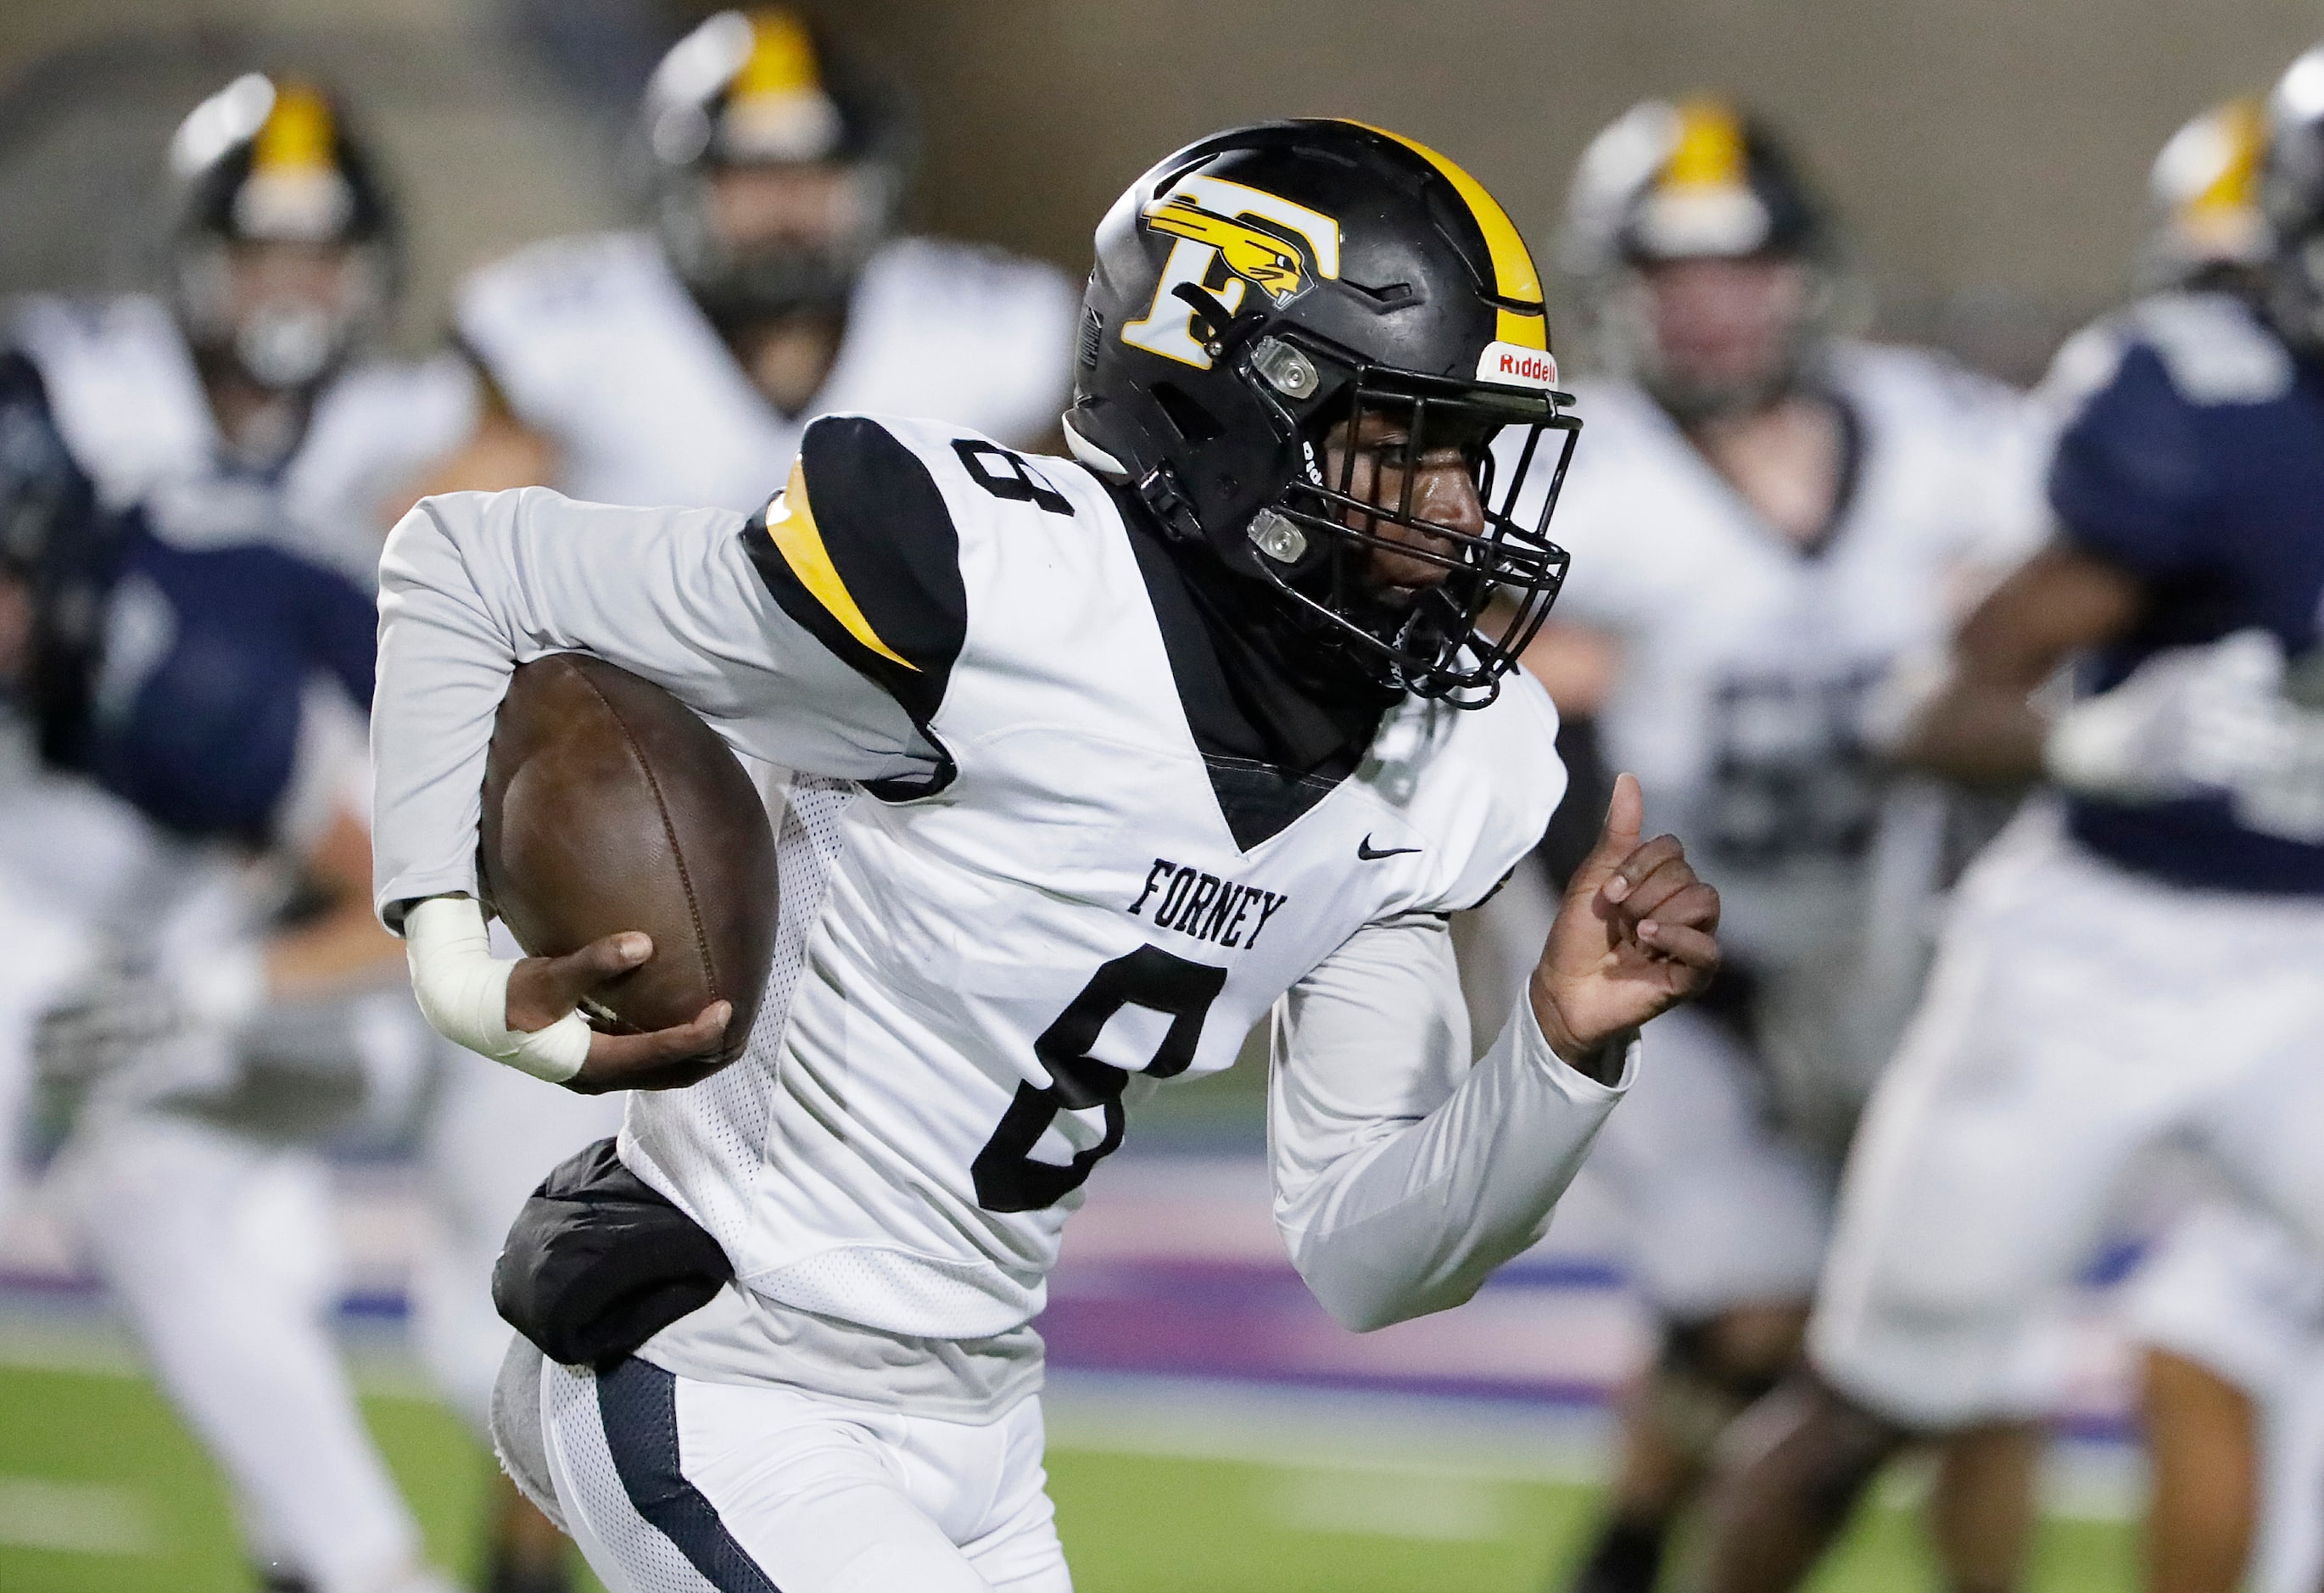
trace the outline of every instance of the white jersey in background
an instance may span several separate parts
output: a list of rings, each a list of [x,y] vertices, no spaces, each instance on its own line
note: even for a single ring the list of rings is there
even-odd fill
[[[643,511],[576,504],[543,491],[426,500],[390,541],[377,715],[379,904],[473,889],[480,771],[496,707],[513,663],[566,649],[591,651],[674,691],[748,757],[799,770],[780,820],[781,933],[768,993],[743,1058],[699,1086],[632,1096],[621,1158],[717,1238],[738,1283],[639,1352],[684,1379],[790,1384],[839,1397],[988,1423],[1034,1388],[1046,1276],[1084,1178],[1120,1142],[1123,1106],[1160,1079],[1223,1069],[1246,1033],[1283,995],[1270,1123],[1280,1226],[1317,1295],[1345,1321],[1367,1326],[1456,1303],[1534,1236],[1617,1093],[1557,1063],[1524,1006],[1473,1072],[1441,913],[1478,901],[1535,842],[1563,789],[1548,700],[1523,679],[1472,714],[1412,700],[1391,712],[1360,770],[1265,833],[1231,821],[1190,731],[1131,536],[1106,489],[1073,462],[1024,458],[949,426],[841,416],[811,430],[791,483],[759,522],[725,511]]]
[[[1936,356],[1904,348],[1843,344],[1831,354],[1827,389],[1852,418],[1853,462],[1835,522],[1819,547],[1804,552],[1766,524],[1642,391],[1622,383],[1577,383],[1588,441],[1577,453],[1557,510],[1556,536],[1574,559],[1553,619],[1612,633],[1622,649],[1618,681],[1597,716],[1609,766],[1637,773],[1649,796],[1649,824],[1675,830],[1722,892],[1721,935],[1732,961],[1786,962],[1853,932],[1881,795],[1865,741],[1867,699],[1901,658],[1940,646],[1978,587],[2034,549],[2047,524],[2040,493],[2040,432],[2019,395]]]
[[[916,238],[890,242],[868,262],[849,299],[845,336],[829,377],[805,414],[786,418],[763,399],[672,270],[657,239],[644,232],[584,235],[542,242],[475,272],[462,290],[457,314],[458,333],[498,383],[521,421],[554,442],[560,456],[559,489],[597,502],[757,509],[782,484],[806,425],[820,414],[865,410],[927,416],[1019,446],[1038,442],[1054,428],[1066,397],[1079,292],[1055,269],[970,246]]]
[[[476,396],[473,373],[454,355],[417,362],[361,358],[327,381],[318,395],[306,432],[288,458],[270,471],[237,467],[229,461],[185,338],[165,304],[148,295],[99,299],[35,298],[21,305],[10,335],[40,368],[59,430],[108,510],[142,506],[156,536],[187,548],[267,539],[369,583],[385,529],[427,468],[456,447],[475,426]]]
[[[1940,647],[1970,596],[2035,546],[2043,528],[2038,430],[2022,397],[1936,356],[1905,349],[1843,343],[1831,352],[1826,390],[1844,407],[1849,450],[1834,523],[1819,545],[1803,549],[1767,524],[1641,389],[1619,382],[1577,382],[1577,408],[1588,427],[1556,511],[1555,535],[1573,558],[1552,619],[1612,637],[1620,661],[1597,719],[1607,767],[1636,772],[1647,794],[1649,827],[1675,831],[1722,895],[1721,935],[1739,1013],[1680,1008],[1655,1020],[1656,1065],[1610,1125],[1587,1170],[1624,1210],[1634,1281],[1665,1318],[1694,1322],[1738,1305],[1806,1299],[1823,1257],[1838,1155],[1915,1000],[1934,926],[1932,898],[1944,852],[1945,797],[1923,786],[1888,786],[1877,769],[1866,723],[1877,689],[1903,660]]]

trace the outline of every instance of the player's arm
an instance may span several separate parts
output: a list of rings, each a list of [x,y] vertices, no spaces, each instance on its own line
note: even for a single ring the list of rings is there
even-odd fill
[[[1621,778],[1599,845],[1574,876],[1528,991],[1499,1040],[1474,1067],[1448,931],[1427,916],[1366,928],[1296,986],[1278,1008],[1268,1115],[1277,1220],[1296,1264],[1320,1301],[1343,1324],[1360,1331],[1462,1303],[1495,1268],[1535,1242],[1631,1073],[1637,1027],[1705,983],[1716,964],[1717,894],[1696,879],[1668,836],[1639,845],[1637,785]]]
[[[1908,725],[1891,754],[1896,760],[1967,784],[2014,784],[2039,778],[2053,722],[2033,704],[2032,696],[2071,655],[2115,640],[2135,626],[2144,604],[2144,592],[2136,578],[2107,558],[2061,544],[2037,554],[2001,583],[1972,611],[1955,639],[1950,675]]]
[[[535,488],[494,494],[458,494],[423,501],[392,533],[381,567],[378,682],[373,717],[378,906],[392,926],[405,901],[473,889],[483,771],[496,712],[516,663],[561,651],[586,651],[670,691],[746,753],[781,766],[851,779],[906,778],[936,762],[903,710],[796,623],[766,590],[741,543],[743,518],[725,511],[632,509],[578,503]]]
[[[777,603],[743,546],[744,520],[727,511],[629,509],[582,504],[535,489],[426,499],[392,533],[381,569],[379,681],[374,707],[375,905],[391,927],[401,927],[410,904],[433,898],[467,898],[425,915],[429,933],[412,939],[413,972],[424,1008],[447,1035],[522,1067],[530,1021],[650,954],[639,936],[612,936],[555,965],[494,963],[486,952],[473,900],[483,770],[498,707],[516,663],[570,649],[598,656],[669,690],[744,751],[778,766],[846,778],[912,780],[940,762],[897,701],[835,656]],[[588,1051],[700,1053],[701,1038],[672,1029],[663,1036],[587,1037]],[[576,1062],[563,1054],[532,1070],[569,1080]],[[559,1020],[567,1049],[584,1040],[579,1021]]]
[[[316,999],[393,977],[403,962],[403,946],[383,928],[371,908],[371,837],[360,814],[351,805],[337,807],[300,859],[302,882],[314,905],[291,925],[267,940],[263,949],[264,996],[271,1000],[291,1001]]]

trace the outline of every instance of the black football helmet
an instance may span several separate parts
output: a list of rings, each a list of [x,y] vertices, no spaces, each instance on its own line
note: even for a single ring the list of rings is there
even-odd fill
[[[2271,234],[2271,249],[2264,272],[2264,304],[2270,319],[2291,345],[2310,357],[2324,355],[2324,44],[2318,44],[2294,61],[2273,88],[2266,106],[2267,149],[2261,184],[2261,203]]]
[[[289,390],[308,387],[326,377],[377,323],[392,299],[401,270],[401,234],[395,206],[367,146],[349,128],[343,106],[329,93],[310,84],[252,73],[237,78],[191,111],[173,135],[170,155],[175,204],[171,237],[171,282],[174,310],[195,346],[228,353],[245,373],[263,386]],[[237,308],[230,256],[233,244],[271,243],[344,246],[349,251],[351,282],[336,307],[290,296]]]
[[[1482,186],[1444,157],[1399,136],[1349,121],[1276,122],[1226,131],[1177,152],[1139,179],[1100,224],[1081,325],[1067,441],[1082,462],[1128,484],[1168,537],[1279,593],[1295,618],[1385,685],[1471,707],[1488,702],[1554,602],[1568,561],[1545,531],[1581,421],[1564,410],[1536,267],[1514,225]],[[1457,529],[1415,513],[1412,486],[1419,460],[1450,447],[1469,458],[1484,518],[1481,530]],[[1346,437],[1381,437],[1405,484],[1398,504],[1375,503],[1356,480],[1357,447],[1327,472],[1327,439],[1342,426]],[[1421,559],[1447,572],[1440,584],[1412,593],[1381,589],[1366,573],[1379,550]],[[1497,593],[1507,597],[1509,617],[1488,638],[1475,629]],[[1382,535],[1393,524],[1425,540]]]
[[[638,131],[650,174],[655,226],[673,266],[698,301],[717,319],[752,320],[843,305],[865,262],[891,230],[912,165],[912,123],[899,94],[803,17],[783,7],[718,12],[667,52],[648,83]],[[829,241],[738,247],[722,235],[714,216],[712,184],[719,169],[739,166],[834,166],[844,171],[847,216]]]
[[[1784,144],[1763,122],[1725,99],[1706,96],[1681,101],[1645,100],[1601,130],[1586,148],[1572,178],[1560,243],[1560,263],[1579,287],[1600,354],[1609,369],[1647,388],[1674,414],[1687,418],[1751,407],[1794,385],[1813,364],[1833,332],[1840,296],[1840,256],[1831,216]],[[1753,383],[1705,385],[1666,365],[1643,299],[1639,272],[1655,265],[1692,260],[1756,258],[1797,260],[1812,272],[1808,299],[1789,332],[1784,357]]]

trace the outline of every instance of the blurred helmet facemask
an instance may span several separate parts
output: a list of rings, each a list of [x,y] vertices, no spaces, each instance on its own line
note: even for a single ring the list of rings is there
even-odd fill
[[[1305,644],[1386,686],[1470,707],[1488,703],[1554,600],[1568,558],[1545,533],[1580,421],[1563,410],[1537,275],[1520,236],[1492,197],[1449,160],[1398,136],[1347,121],[1296,121],[1235,128],[1179,151],[1141,177],[1100,223],[1077,348],[1075,399],[1065,426],[1074,456],[1133,492],[1175,548],[1260,584]],[[1482,529],[1451,526],[1415,511],[1425,461],[1458,448],[1483,511]],[[1413,590],[1383,586],[1372,570],[1381,553],[1435,566],[1442,582]],[[1387,437],[1370,455],[1376,480],[1401,474],[1397,502],[1365,502],[1355,438]],[[1509,599],[1509,618],[1489,638],[1475,630],[1496,592]],[[1327,466],[1334,428],[1350,442]]]
[[[171,282],[174,310],[196,348],[226,354],[252,382],[281,391],[309,389],[330,374],[383,318],[397,284],[401,263],[398,218],[367,150],[347,129],[341,110],[329,96],[310,85],[247,73],[198,106],[179,127],[170,150],[176,203],[171,245]],[[237,250],[254,244],[312,248],[339,259],[337,291],[326,296],[279,290],[239,303]]]
[[[1645,100],[1600,132],[1584,152],[1572,180],[1560,244],[1561,265],[1580,288],[1600,356],[1612,373],[1637,382],[1683,422],[1753,410],[1794,389],[1812,372],[1833,332],[1840,293],[1839,266],[1830,217],[1785,149],[1766,128],[1724,100],[1707,97],[1679,102]],[[1676,367],[1664,355],[1646,273],[1656,265],[1702,260],[1794,262],[1806,273],[1805,291],[1766,367],[1742,378],[1709,379]]]
[[[784,9],[719,12],[667,52],[649,82],[639,132],[651,179],[655,227],[675,271],[706,312],[721,322],[748,322],[843,307],[864,265],[892,228],[912,161],[909,119],[891,88],[870,77],[797,15]],[[826,235],[739,243],[726,236],[716,217],[715,183],[722,170],[754,169],[834,173],[840,179]]]
[[[2269,234],[2260,205],[2260,177],[2265,145],[2264,111],[2257,98],[2243,97],[2211,107],[2183,124],[2163,145],[2150,172],[2149,227],[2139,254],[2135,276],[2141,289],[2231,287],[2268,257]]]
[[[2263,269],[2264,308],[2273,324],[2292,346],[2309,357],[2324,356],[2324,44],[2319,44],[2294,61],[2273,90],[2266,106],[2266,149],[2261,182],[2261,205],[2270,230],[2270,254]]]

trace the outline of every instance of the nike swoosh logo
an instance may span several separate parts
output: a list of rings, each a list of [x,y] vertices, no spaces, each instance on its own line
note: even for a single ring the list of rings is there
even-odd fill
[[[1370,843],[1369,833],[1359,845],[1357,855],[1360,861],[1373,861],[1420,852],[1421,847],[1408,847],[1375,850]]]

